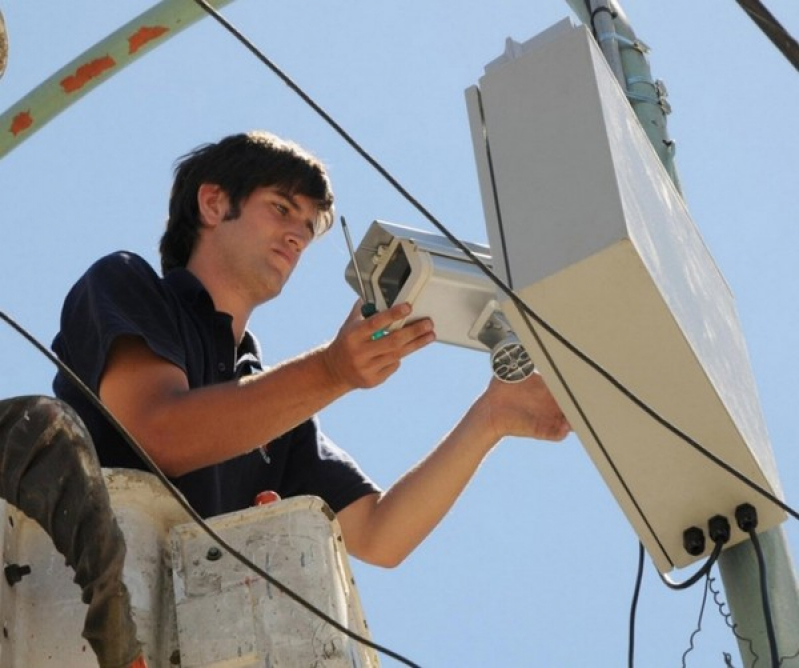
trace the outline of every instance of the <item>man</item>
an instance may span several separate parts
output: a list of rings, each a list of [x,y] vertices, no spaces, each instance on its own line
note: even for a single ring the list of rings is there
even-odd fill
[[[176,170],[166,230],[161,242],[163,279],[135,254],[119,253],[101,259],[80,279],[67,297],[54,350],[91,386],[201,514],[209,516],[250,506],[259,490],[273,489],[282,496],[313,494],[322,497],[337,514],[349,553],[367,562],[387,566],[399,564],[441,520],[492,447],[506,434],[560,441],[570,428],[539,375],[512,387],[494,380],[433,452],[386,491],[381,491],[344,452],[328,441],[319,430],[314,414],[352,390],[377,386],[397,370],[402,359],[436,339],[430,319],[419,320],[374,341],[371,335],[410,315],[411,306],[401,303],[364,321],[357,303],[332,341],[267,371],[261,371],[258,344],[246,326],[254,309],[279,294],[306,247],[333,224],[333,196],[324,167],[301,148],[264,132],[231,136],[185,155]],[[100,416],[59,376],[55,382],[56,394],[74,405],[92,432],[102,465],[143,467]]]

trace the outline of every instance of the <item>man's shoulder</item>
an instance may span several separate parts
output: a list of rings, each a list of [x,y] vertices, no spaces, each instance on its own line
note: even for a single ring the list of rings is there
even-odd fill
[[[139,310],[144,303],[151,304],[165,299],[163,280],[155,271],[147,261],[137,254],[126,251],[117,251],[104,256],[94,262],[75,283],[67,294],[64,303],[64,313],[72,314],[76,309],[105,310],[114,311],[127,304],[134,305]]]
[[[86,272],[86,276],[90,277],[99,276],[110,278],[115,276],[132,278],[137,277],[148,280],[160,281],[161,279],[150,264],[143,258],[135,253],[121,250],[106,255],[97,260]]]

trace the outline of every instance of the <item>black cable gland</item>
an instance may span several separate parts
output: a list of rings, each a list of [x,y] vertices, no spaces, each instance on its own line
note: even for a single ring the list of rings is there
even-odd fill
[[[726,517],[720,515],[716,515],[709,520],[708,525],[708,529],[709,536],[714,543],[718,543],[725,544],[730,540],[731,530],[730,524]]]
[[[703,530],[698,527],[694,526],[687,529],[683,532],[683,546],[687,553],[692,556],[700,556],[705,550],[706,541]]]
[[[738,527],[744,532],[749,533],[757,527],[758,523],[758,518],[756,508],[749,503],[745,503],[738,506],[735,511],[735,516]]]

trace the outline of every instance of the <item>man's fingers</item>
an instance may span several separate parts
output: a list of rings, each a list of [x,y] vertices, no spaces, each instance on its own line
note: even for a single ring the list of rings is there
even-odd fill
[[[393,324],[406,318],[411,314],[412,310],[410,305],[405,303],[395,305],[388,309],[378,312],[366,320],[376,329],[374,330],[388,330]]]
[[[435,340],[435,335],[432,321],[424,319],[406,325],[398,330],[390,332],[376,341],[373,350],[376,355],[391,355],[401,358],[421,348]]]

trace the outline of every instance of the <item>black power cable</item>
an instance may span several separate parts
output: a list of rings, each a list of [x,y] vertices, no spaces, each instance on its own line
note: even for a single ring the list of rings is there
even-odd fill
[[[637,571],[632,599],[630,608],[629,623],[628,662],[628,668],[634,668],[635,642],[635,630],[636,614],[643,575],[645,556],[645,552],[643,544],[639,541],[639,549]]]
[[[675,582],[663,574],[658,571],[659,577],[664,584],[671,589],[676,590],[684,590],[696,584],[699,580],[708,575],[710,571],[715,564],[724,546],[724,542],[718,540],[714,545],[713,550],[708,558],[704,563],[694,574],[684,581],[680,582]]]
[[[291,599],[322,620],[355,641],[386,655],[412,668],[421,668],[405,657],[354,632],[296,593],[250,560],[217,534],[186,500],[152,459],[88,386],[65,364],[24,328],[1,310],[0,318],[21,335],[54,364],[86,397],[117,430],[129,446],[145,463],[148,468],[158,479],[197,525],[214,541],[234,558]]]
[[[799,44],[763,4],[760,0],[736,0],[739,5],[796,69],[799,70]]]
[[[799,512],[714,454],[662,416],[626,387],[608,371],[572,343],[534,311],[460,240],[425,207],[339,124],[295,82],[205,0],[193,0],[235,37],[260,61],[274,73],[340,135],[343,140],[371,166],[459,250],[524,313],[575,356],[600,375],[634,404],[658,423],[712,462],[766,499],[799,521]]]
[[[605,449],[540,337],[535,331],[528,317],[541,327],[572,353],[607,380],[615,388],[653,419],[715,464],[798,520],[799,513],[765,489],[705,448],[695,440],[671,423],[619,382],[615,377],[575,346],[537,314],[483,263],[415,198],[376,160],[320,106],[249,40],[204,0],[193,0],[214,18],[309,105],[364,159],[380,174],[474,264],[513,302],[523,318],[530,332],[535,338],[620,481],[637,509],[638,504]],[[726,540],[715,540],[714,549],[704,566],[693,576],[683,583],[675,583],[659,573],[664,583],[672,589],[683,589],[693,585],[701,578],[708,575],[716,561]],[[630,662],[634,654],[634,606],[631,617]],[[642,512],[642,518],[647,521]]]
[[[755,530],[758,524],[757,510],[750,504],[742,504],[735,509],[735,516],[738,527],[749,535],[756,555],[760,582],[761,600],[767,637],[769,646],[772,668],[779,668],[780,662],[768,591],[768,583],[765,559],[759,539]]]
[[[753,529],[748,532],[757,558],[761,593],[761,602],[762,604],[767,637],[770,651],[772,668],[779,668],[780,663],[773,620],[771,613],[771,609],[769,600],[765,560],[759,540],[755,531]]]
[[[459,249],[506,295],[512,300],[517,308],[534,321],[583,362],[596,371],[633,403],[660,424],[721,468],[797,519],[799,513],[753,481],[716,456],[665,419],[625,387],[612,375],[570,342],[539,316],[506,285],[442,224],[340,126],[334,119],[232,25],[204,0],[193,0],[221,24],[311,107],[363,158]],[[408,665],[416,665],[404,658],[354,633],[311,605],[240,554],[220,537],[185,503],[166,478],[127,432],[119,425],[120,431],[125,439],[173,494],[201,528],[237,559],[293,599],[348,636]],[[66,367],[36,340],[0,311],[2,318],[32,343],[71,378],[109,420],[118,425],[114,418],[88,388]],[[685,583],[672,583],[661,576],[665,583],[672,588],[684,588],[693,584],[709,570],[715,560],[712,555],[704,567]],[[540,341],[528,320],[530,332]],[[562,376],[561,381],[575,401]],[[542,350],[547,351],[541,342]]]

